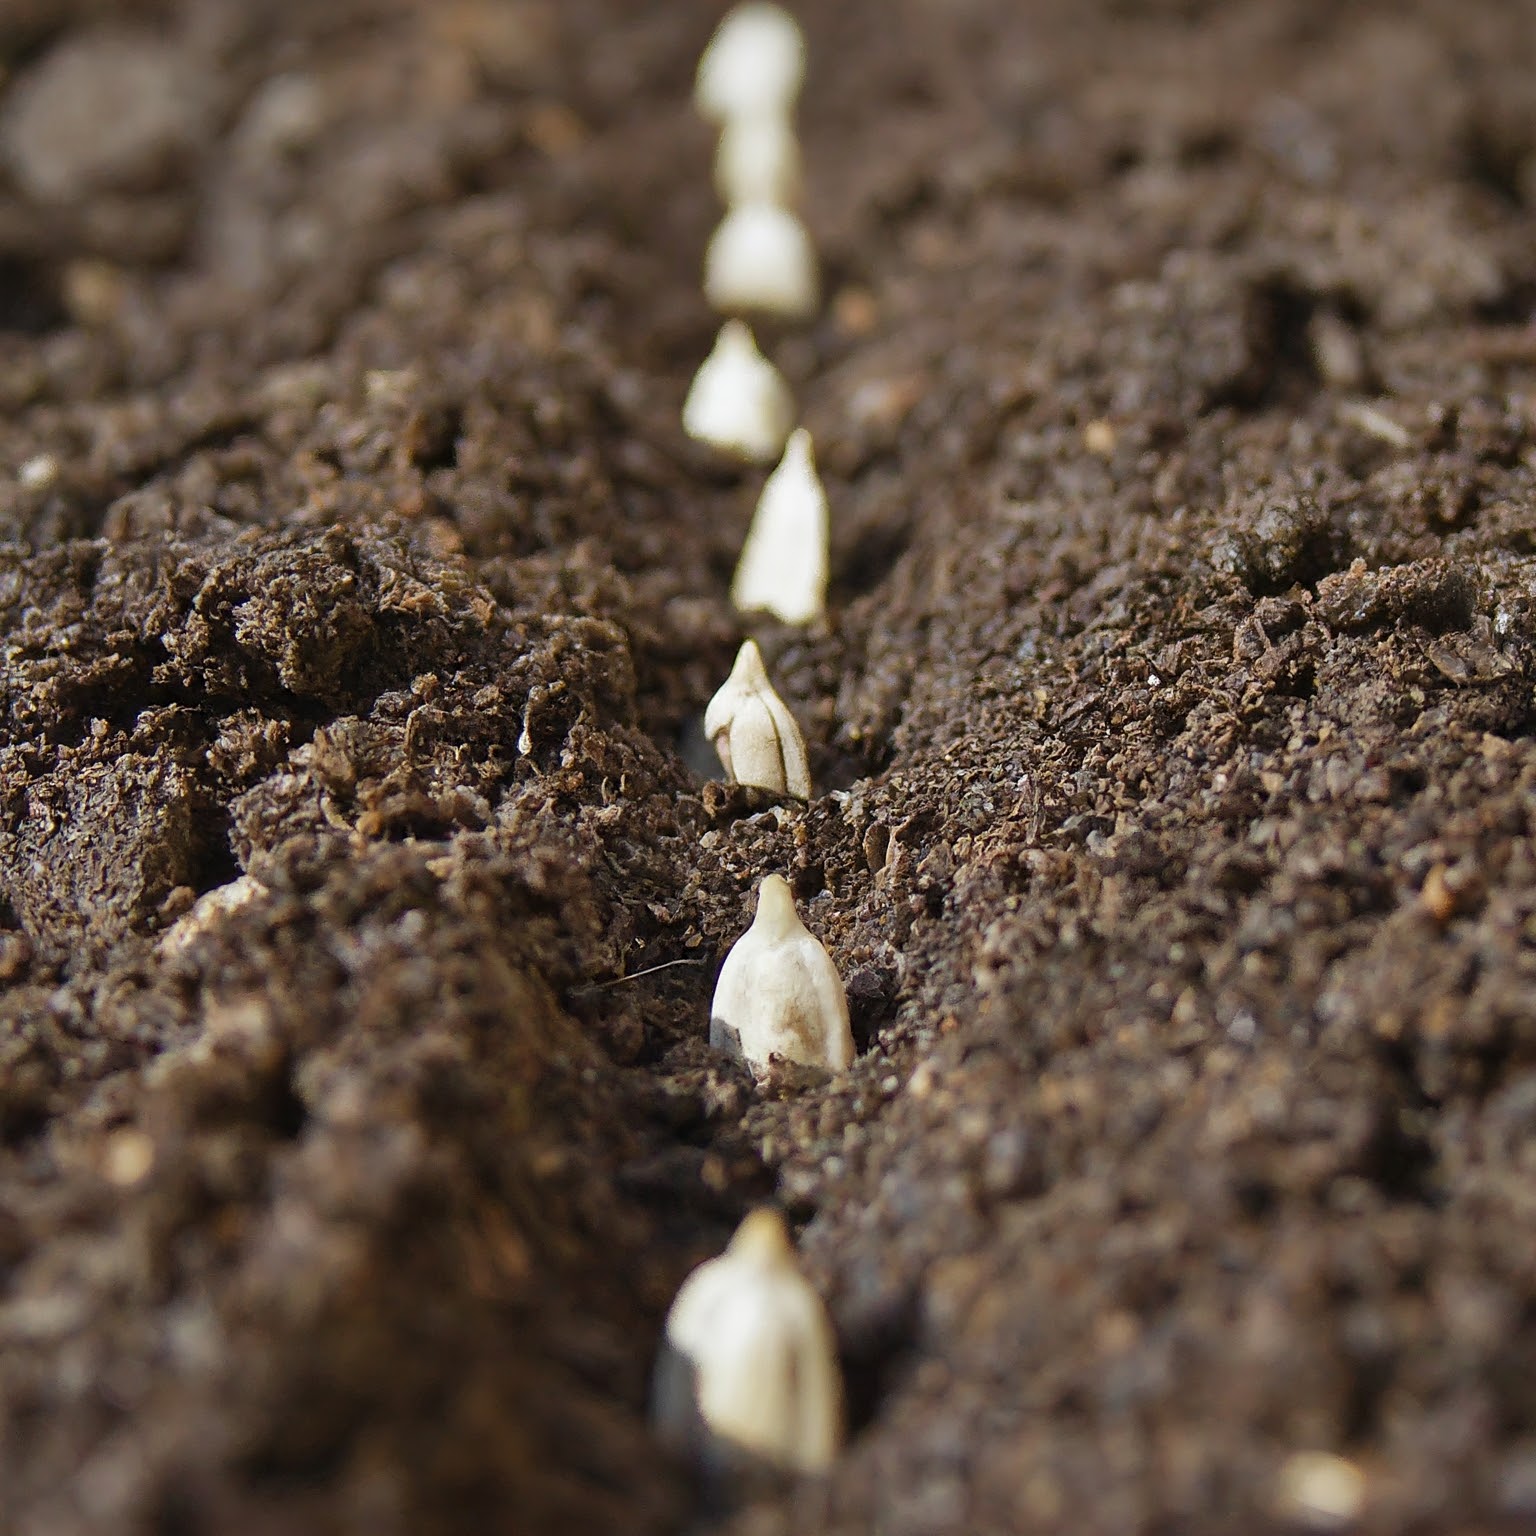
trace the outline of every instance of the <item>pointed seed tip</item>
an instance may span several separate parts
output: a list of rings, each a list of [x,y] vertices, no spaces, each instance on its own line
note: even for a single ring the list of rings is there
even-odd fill
[[[771,934],[785,935],[802,927],[790,885],[781,875],[770,874],[760,882],[755,924],[761,924]]]
[[[733,677],[738,681],[767,683],[766,666],[761,651],[754,639],[749,638],[740,645],[732,671]]]
[[[792,1258],[793,1248],[783,1216],[775,1207],[757,1207],[744,1218],[730,1241],[729,1250],[735,1256],[761,1262],[781,1262]]]

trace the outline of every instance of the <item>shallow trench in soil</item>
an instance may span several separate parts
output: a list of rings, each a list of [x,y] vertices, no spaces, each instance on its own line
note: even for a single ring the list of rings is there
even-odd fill
[[[721,8],[704,0],[9,0],[0,29],[0,1531],[22,1533],[870,1532],[1522,1531],[1536,1523],[1536,750],[1531,733],[1536,550],[1536,32],[1496,1],[806,0],[805,203],[828,294],[813,324],[763,328],[815,440],[834,515],[830,613],[807,630],[742,621],[726,591],[761,476],[723,466],[680,432],[682,394],[716,332],[698,278],[716,209],[691,72]],[[709,1491],[656,1444],[645,1418],[655,1341],[677,1285],[761,1201],[780,1205],[834,1322],[848,1388],[850,1444],[822,1486]],[[781,1073],[760,1087],[705,1043],[713,977],[765,873],[783,873],[846,981],[859,1058],[847,1074]],[[804,808],[711,779],[698,717],[749,633],[807,736],[816,793]]]

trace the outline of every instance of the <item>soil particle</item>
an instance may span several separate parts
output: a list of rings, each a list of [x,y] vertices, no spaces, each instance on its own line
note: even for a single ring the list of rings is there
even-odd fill
[[[1308,496],[1266,500],[1254,513],[1237,518],[1238,532],[1223,539],[1212,560],[1218,569],[1239,577],[1252,591],[1263,594],[1278,594],[1298,584],[1304,585],[1337,568],[1340,554],[1338,536],[1326,511]]]
[[[65,204],[99,193],[150,190],[171,180],[195,144],[208,118],[207,86],[195,62],[147,32],[103,28],[78,31],[32,66],[10,87],[0,125],[0,152],[23,190],[40,201]]]

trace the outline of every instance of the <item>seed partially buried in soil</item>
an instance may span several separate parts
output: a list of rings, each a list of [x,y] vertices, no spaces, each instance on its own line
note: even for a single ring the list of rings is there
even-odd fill
[[[654,1379],[652,1417],[662,1436],[721,1472],[761,1463],[806,1475],[826,1471],[837,1455],[843,1437],[843,1392],[832,1327],[820,1297],[800,1272],[790,1237],[778,1212],[764,1207],[747,1215],[723,1254],[695,1269],[684,1282],[669,1313]]]
[[[760,882],[755,920],[728,953],[718,980],[711,1008],[710,1045],[745,1061],[757,1072],[768,1068],[773,1058],[833,1072],[845,1070],[853,1062],[854,1046],[845,990],[833,959],[799,918],[789,884],[773,873]]]
[[[785,9],[763,0],[750,0],[733,8],[722,20],[700,58],[695,82],[694,103],[702,117],[724,125],[739,116],[770,114],[786,116],[792,111],[805,75],[805,42],[799,25]]]
[[[813,316],[820,302],[820,281],[816,254],[807,230],[796,214],[774,202],[760,200],[732,206],[712,235],[705,254],[704,289],[706,299],[715,310],[729,314],[760,312],[797,321]]]
[[[825,491],[816,470],[811,434],[802,428],[791,434],[780,463],[766,481],[745,540],[731,588],[732,603],[739,612],[767,611],[787,624],[805,625],[824,614],[829,572],[829,511]]]
[[[720,330],[714,348],[699,369],[688,391],[682,414],[683,429],[691,438],[752,463],[769,463],[780,455],[794,422],[794,402],[788,386],[777,368],[761,353],[749,327],[739,320],[730,320]]]
[[[733,781],[805,800],[810,798],[811,785],[804,739],[792,714],[771,685],[757,644],[749,639],[741,647],[729,678],[711,699],[704,717],[704,731],[714,745],[727,774]]]
[[[780,113],[763,113],[733,117],[722,129],[714,162],[714,180],[717,193],[727,207],[763,201],[791,208],[798,199],[801,187],[801,154],[793,123]]]

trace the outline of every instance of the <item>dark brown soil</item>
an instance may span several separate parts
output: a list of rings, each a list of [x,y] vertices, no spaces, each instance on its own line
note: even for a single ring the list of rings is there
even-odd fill
[[[1536,31],[1525,8],[1498,0],[806,0],[809,208],[832,298],[816,326],[774,339],[817,440],[835,514],[833,613],[813,631],[755,630],[809,739],[820,797],[782,811],[698,773],[697,719],[744,633],[725,592],[758,479],[725,471],[680,436],[681,394],[714,335],[697,276],[714,209],[690,72],[720,8],[698,0],[3,0],[0,36],[0,1531],[18,1536],[604,1533],[1214,1533],[1333,1527],[1297,1493],[1297,1453],[1336,1451],[1364,1477],[1361,1530],[1479,1535],[1536,1528]],[[844,1349],[855,1433],[829,1487],[713,1506],[646,1430],[647,1372],[676,1284],[762,1198],[787,1207]],[[704,1045],[713,971],[768,871],[784,871],[847,978],[861,1058],[843,1079],[753,1087]]]

